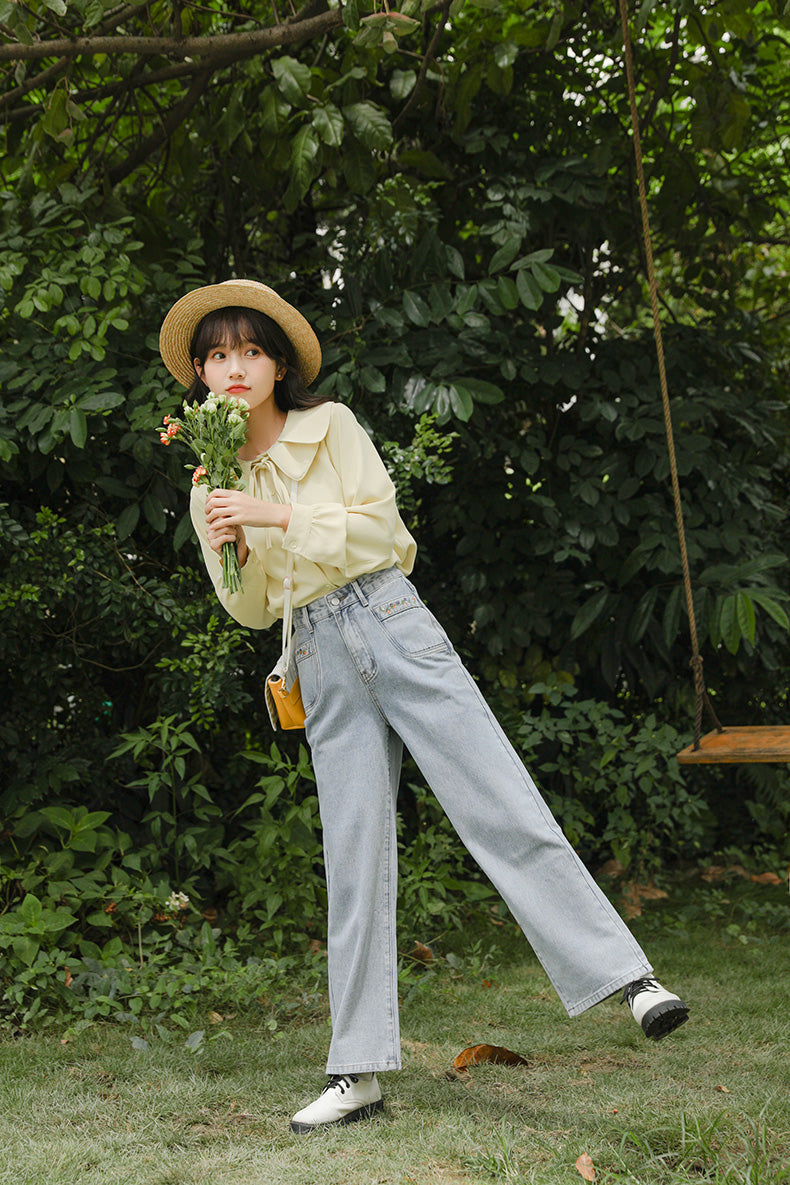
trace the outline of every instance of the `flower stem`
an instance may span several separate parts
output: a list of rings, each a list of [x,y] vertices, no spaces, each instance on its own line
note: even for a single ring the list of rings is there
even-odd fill
[[[222,551],[222,586],[231,593],[243,592],[241,573],[236,545],[232,543],[224,543]]]

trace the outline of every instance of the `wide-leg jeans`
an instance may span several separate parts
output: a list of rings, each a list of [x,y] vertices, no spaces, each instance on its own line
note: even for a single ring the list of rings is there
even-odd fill
[[[400,1068],[396,934],[397,857],[396,804],[403,745],[407,747],[465,846],[502,896],[547,973],[569,1015],[577,1015],[652,969],[642,949],[575,854],[443,630],[406,577],[394,568],[365,575],[295,611],[295,653],[320,804],[329,905],[328,937],[329,989],[333,1031],[327,1073],[378,1071]]]

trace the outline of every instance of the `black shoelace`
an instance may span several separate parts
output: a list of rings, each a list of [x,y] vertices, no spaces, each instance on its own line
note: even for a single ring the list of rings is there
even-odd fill
[[[626,985],[621,998],[620,1003],[627,1003],[631,1005],[635,996],[641,991],[654,989],[656,985],[655,979],[651,977],[642,977]]]
[[[342,1095],[346,1089],[353,1083],[358,1083],[358,1076],[351,1074],[341,1075],[337,1074],[329,1075],[328,1081],[324,1088],[322,1094],[338,1086]]]

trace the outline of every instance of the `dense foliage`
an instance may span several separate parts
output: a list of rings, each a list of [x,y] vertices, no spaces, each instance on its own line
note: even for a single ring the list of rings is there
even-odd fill
[[[188,474],[152,430],[181,398],[156,357],[156,331],[169,304],[191,286],[236,274],[265,278],[305,311],[325,344],[320,389],[352,405],[386,455],[421,547],[416,577],[530,763],[581,855],[639,868],[728,846],[787,853],[787,775],[769,767],[680,775],[671,758],[693,712],[688,636],[642,260],[617,13],[601,4],[405,3],[401,16],[311,2],[284,21],[257,0],[239,14],[214,3],[170,6],[34,0],[0,4],[5,149],[0,230],[2,538],[3,816],[1,941],[12,1008],[74,959],[104,959],[122,975],[130,940],[182,888],[254,950],[291,950],[297,934],[321,935],[320,837],[309,764],[295,741],[273,754],[260,692],[278,640],[235,628],[210,598],[185,511]],[[786,16],[775,4],[728,0],[704,6],[643,4],[637,49],[638,94],[690,554],[708,682],[724,719],[773,723],[787,714],[787,201]],[[425,929],[485,894],[410,770],[401,801],[409,925]]]

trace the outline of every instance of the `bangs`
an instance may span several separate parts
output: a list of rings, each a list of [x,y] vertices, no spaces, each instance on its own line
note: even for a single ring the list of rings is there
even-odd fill
[[[197,358],[203,366],[210,350],[222,346],[238,350],[246,341],[257,345],[271,358],[282,359],[292,365],[295,359],[290,340],[278,324],[265,314],[255,309],[232,306],[217,309],[206,315],[200,322],[193,337],[190,352],[192,358]]]

